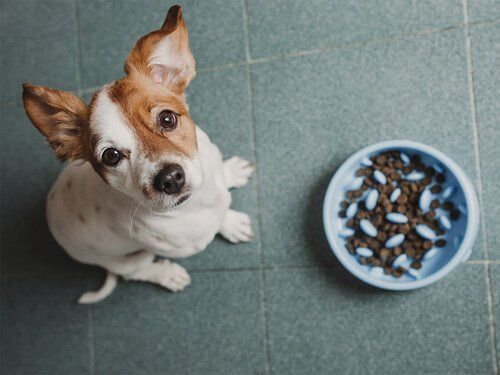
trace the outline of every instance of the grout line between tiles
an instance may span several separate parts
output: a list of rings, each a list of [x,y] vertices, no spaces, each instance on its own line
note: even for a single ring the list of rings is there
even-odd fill
[[[261,314],[265,356],[265,373],[271,375],[271,361],[268,318],[268,312],[266,286],[266,272],[264,268],[263,239],[263,230],[260,206],[260,191],[258,163],[257,145],[255,121],[254,102],[252,81],[251,72],[251,65],[248,63],[251,61],[250,40],[250,35],[247,0],[242,0],[243,4],[243,17],[245,36],[245,54],[246,58],[245,65],[249,103],[249,108],[251,116],[252,142],[252,148],[254,161],[256,167],[254,181],[254,186],[256,197],[256,214],[259,233],[258,250],[260,258],[259,271],[260,269],[260,284]]]
[[[89,348],[89,375],[95,375],[96,373],[95,340],[95,330],[94,319],[93,308],[91,305],[87,305],[87,311],[89,326],[88,332]],[[87,286],[90,287],[90,285]]]
[[[468,26],[462,23],[440,29],[427,29],[412,33],[399,34],[383,38],[370,39],[366,40],[349,43],[344,43],[334,44],[319,48],[295,51],[257,58],[251,58],[248,28],[245,30],[246,44],[245,48],[246,60],[237,62],[199,69],[197,70],[198,74],[227,70],[249,65],[259,64],[279,60],[285,60],[289,58],[312,55],[328,52],[333,50],[374,44],[395,42],[410,37],[416,37],[455,30],[464,29]],[[479,21],[468,24],[472,26],[491,26],[500,23],[500,19],[485,21]],[[86,88],[79,90],[79,95],[91,93],[102,87],[103,85]],[[244,21],[248,22],[247,12],[244,8]]]
[[[341,266],[333,265],[314,265],[289,265],[267,266],[246,267],[230,268],[190,268],[190,272],[195,273],[206,273],[229,272],[252,272],[264,270],[267,271],[292,270],[309,269],[335,269]],[[0,279],[22,279],[26,278],[43,279],[50,275],[16,274],[1,274]],[[479,259],[472,259],[462,263],[465,265],[500,265],[500,259],[491,260]],[[51,272],[50,277],[64,277],[68,275],[67,273],[59,272]]]
[[[483,219],[482,232],[484,240],[483,246],[485,259],[489,260],[489,253],[487,237],[487,227],[484,221],[484,206],[482,180],[480,152],[479,145],[479,130],[477,121],[476,102],[476,97],[474,81],[472,53],[471,46],[471,38],[468,20],[468,5],[467,0],[463,0],[463,13],[465,28],[464,28],[467,65],[467,73],[469,92],[470,106],[471,110],[474,147],[477,174],[480,209],[481,218]],[[491,278],[489,262],[484,263],[485,275],[485,283],[487,291],[488,309],[491,348],[494,374],[498,374],[498,362],[496,350],[496,324],[494,314],[493,293],[491,283]]]
[[[474,147],[475,159],[476,174],[481,217],[484,218],[484,208],[483,195],[482,182],[481,167],[479,147],[479,140],[477,120],[473,74],[472,56],[471,49],[471,40],[468,25],[464,29],[466,45],[467,69],[467,74],[469,93],[469,98],[471,114],[473,142]],[[483,222],[482,228],[483,236],[485,240],[483,246],[484,257],[487,259],[489,258],[487,242],[487,232],[485,223]],[[467,0],[463,0],[464,23],[467,25],[468,14],[467,9]]]

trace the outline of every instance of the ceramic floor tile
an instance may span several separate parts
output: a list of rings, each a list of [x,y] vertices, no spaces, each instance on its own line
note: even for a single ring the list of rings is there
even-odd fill
[[[144,35],[160,27],[170,6],[177,3],[183,6],[184,15],[190,38],[191,47],[199,69],[245,60],[243,9],[243,3],[227,0],[210,1],[186,0],[182,2],[153,0],[102,1],[96,0],[80,0],[80,18],[83,71],[82,78],[84,87],[95,87],[123,76],[123,65],[129,52],[137,40]]]
[[[2,4],[1,21],[1,55],[0,62],[2,67],[1,84],[1,102],[21,101],[22,83],[26,82],[58,88],[72,90],[77,89],[77,58],[75,8],[73,1],[49,0],[42,1],[28,0],[19,1],[11,0],[3,0]]]
[[[496,20],[500,20],[500,0],[467,0],[468,8],[468,12],[469,22],[475,22]]]
[[[45,201],[49,190],[62,167],[52,152],[45,139],[32,124],[26,115],[21,102],[3,106],[0,131],[1,136],[2,162],[2,174],[3,182],[1,195],[2,201],[1,223],[2,231],[1,241],[2,253],[2,272],[9,275],[28,274],[49,274],[70,271],[79,267],[76,262],[72,261],[57,244],[52,237],[48,229],[45,217]]]
[[[253,58],[301,50],[320,48],[335,44],[385,38],[395,35],[412,33],[424,30],[444,28],[463,22],[462,5],[460,1],[416,1],[384,0],[368,1],[316,0],[305,3],[300,0],[280,0],[276,1],[252,0],[248,2],[248,9],[250,29],[251,51]]]
[[[500,161],[500,149],[498,145],[500,141],[500,107],[497,99],[500,95],[500,78],[497,73],[500,69],[500,24],[490,27],[472,27],[471,32],[472,54],[473,60],[475,93],[476,99],[476,113],[478,125],[479,144],[481,163],[485,222],[487,231],[487,241],[490,258],[500,258],[500,183],[496,176],[498,159]]]
[[[3,279],[2,292],[2,339],[1,344],[2,374],[17,375],[35,374],[39,375],[74,374],[90,374],[89,329],[88,310],[86,306],[78,305],[76,301],[82,292],[86,291],[87,285],[84,273],[74,273],[63,277],[53,276],[46,278],[11,278]]]
[[[114,294],[107,300],[95,306],[93,312],[95,324],[96,356],[96,374],[121,374],[125,373],[142,374],[161,373],[184,374],[264,374],[264,355],[260,303],[260,276],[258,272],[227,272],[207,273],[192,273],[192,284],[181,293],[172,294],[156,286],[133,282],[120,284]]]
[[[272,372],[279,374],[303,374],[308,373],[323,374],[342,373],[357,374],[492,374],[492,357],[489,330],[487,300],[483,265],[465,265],[436,284],[414,292],[391,292],[376,290],[363,285],[335,269],[305,269],[289,271],[279,270],[267,272],[269,330],[271,353]]]
[[[491,286],[493,294],[493,309],[496,333],[496,351],[497,361],[500,357],[500,264],[490,264]]]
[[[277,265],[323,264],[332,258],[322,230],[322,203],[327,184],[336,168],[355,151],[374,142],[391,139],[409,139],[433,145],[455,159],[474,181],[476,175],[463,30],[406,39],[400,42],[342,49],[319,55],[299,57],[252,66],[259,178],[263,233],[263,242],[266,264]],[[480,239],[474,256],[483,256]]]

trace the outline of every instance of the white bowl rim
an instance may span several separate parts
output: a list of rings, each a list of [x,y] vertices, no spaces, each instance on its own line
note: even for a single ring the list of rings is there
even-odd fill
[[[325,196],[323,207],[323,224],[330,247],[343,266],[351,272],[354,276],[371,285],[379,288],[396,291],[417,289],[434,283],[446,275],[467,258],[474,244],[479,228],[479,204],[473,185],[469,178],[458,164],[445,154],[431,146],[410,140],[391,140],[381,142],[362,148],[344,161],[334,174],[328,186]],[[461,244],[453,257],[438,271],[424,278],[402,283],[393,282],[379,279],[353,266],[354,257],[344,249],[337,249],[334,244],[334,232],[329,208],[333,199],[334,189],[341,177],[352,163],[371,153],[398,148],[413,149],[428,154],[443,164],[453,173],[461,188],[466,200],[468,216],[465,234]]]

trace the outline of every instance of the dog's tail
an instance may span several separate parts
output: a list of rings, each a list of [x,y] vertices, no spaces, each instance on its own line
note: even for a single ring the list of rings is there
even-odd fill
[[[108,271],[104,282],[100,289],[96,291],[90,291],[83,294],[78,301],[81,304],[91,304],[96,303],[101,301],[110,295],[117,286],[118,279],[117,275]]]

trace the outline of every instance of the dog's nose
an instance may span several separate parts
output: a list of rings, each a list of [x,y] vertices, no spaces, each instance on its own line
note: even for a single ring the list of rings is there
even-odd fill
[[[170,164],[165,167],[156,175],[154,180],[153,185],[156,190],[160,192],[164,192],[169,195],[174,194],[178,194],[181,190],[185,183],[185,175],[184,171],[180,165],[176,164]]]

